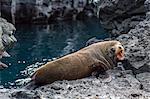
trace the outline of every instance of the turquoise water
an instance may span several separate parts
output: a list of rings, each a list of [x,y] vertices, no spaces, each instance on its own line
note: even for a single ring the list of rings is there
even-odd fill
[[[21,75],[20,71],[22,71],[28,66],[37,62],[42,62],[46,59],[49,59],[62,56],[80,49],[80,48],[84,47],[87,40],[93,37],[98,37],[96,38],[103,39],[109,37],[109,35],[101,26],[98,20],[96,19],[90,19],[83,22],[84,21],[75,21],[61,22],[48,25],[18,25],[16,26],[17,30],[15,35],[18,41],[12,49],[8,51],[11,56],[11,58],[3,58],[2,61],[3,62],[9,65],[9,68],[6,69],[2,71],[0,71],[0,85],[2,85],[6,87],[10,86],[10,83],[12,83],[16,80],[21,78],[25,78],[25,76]]]

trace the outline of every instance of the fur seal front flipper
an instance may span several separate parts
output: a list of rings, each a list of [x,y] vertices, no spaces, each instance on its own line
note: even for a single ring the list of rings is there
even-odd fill
[[[102,81],[106,83],[108,82],[111,82],[112,78],[111,75],[109,75],[106,71],[107,68],[105,68],[109,66],[106,66],[106,64],[104,62],[100,61],[96,63],[91,66],[96,69],[95,70],[93,73],[94,76],[96,76],[96,78],[100,78],[99,77],[104,80]]]

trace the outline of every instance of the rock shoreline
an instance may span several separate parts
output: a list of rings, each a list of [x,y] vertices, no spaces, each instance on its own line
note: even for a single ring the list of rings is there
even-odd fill
[[[122,42],[126,50],[126,57],[137,72],[133,75],[132,72],[128,72],[128,70],[123,71],[116,69],[107,71],[112,76],[113,80],[112,81],[108,83],[104,83],[101,78],[89,77],[77,80],[69,81],[59,81],[55,82],[52,84],[40,87],[35,90],[15,89],[5,89],[0,87],[0,98],[5,99],[39,99],[43,98],[50,99],[71,99],[75,98],[84,99],[120,99],[150,99],[150,33],[150,0],[105,0],[105,2],[101,2],[102,5],[99,6],[99,15],[100,18],[102,23],[105,23],[103,27],[109,27],[108,30],[115,34],[120,35],[116,39]],[[113,25],[112,27],[111,27],[112,24],[116,24],[114,29]],[[124,17],[122,18],[124,19],[119,19],[120,16]],[[127,18],[126,15],[131,15]],[[126,8],[129,6],[129,9]],[[112,12],[115,11],[115,13]],[[121,6],[124,5],[123,7]]]
[[[4,0],[0,1],[2,7],[1,8],[1,16],[14,23],[25,23],[44,24],[51,23],[58,20],[68,20],[81,19],[86,16],[93,17],[96,12],[95,11],[95,6],[88,1],[90,0],[31,0],[33,1],[27,0],[26,1],[20,0]]]

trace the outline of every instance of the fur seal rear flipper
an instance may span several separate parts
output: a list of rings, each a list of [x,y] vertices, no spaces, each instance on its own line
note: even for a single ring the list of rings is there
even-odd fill
[[[24,89],[33,90],[39,87],[39,86],[35,84],[35,81],[31,80],[32,81],[28,82],[27,86],[26,84],[24,88],[23,86]]]

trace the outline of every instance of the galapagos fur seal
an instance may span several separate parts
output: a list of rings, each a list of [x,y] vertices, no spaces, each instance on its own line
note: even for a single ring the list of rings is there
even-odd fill
[[[118,41],[103,41],[105,42],[101,42],[95,43],[84,48],[78,51],[60,58],[53,61],[49,62],[37,69],[37,71],[33,74],[31,79],[32,83],[39,86],[52,83],[55,81],[62,80],[74,80],[86,77],[91,75],[93,73],[91,72],[100,71],[105,71],[114,67],[116,62],[119,60],[123,60],[124,58],[124,49],[120,42]]]

